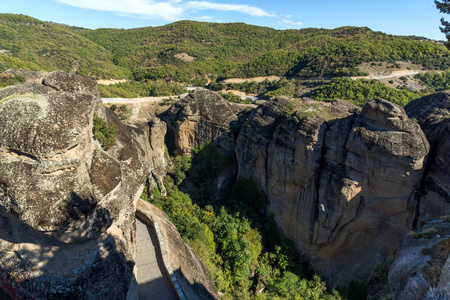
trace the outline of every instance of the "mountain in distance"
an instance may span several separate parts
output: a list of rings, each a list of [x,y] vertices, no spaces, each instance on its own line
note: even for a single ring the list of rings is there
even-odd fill
[[[225,78],[267,76],[272,75],[289,77],[327,77],[363,75],[367,73],[359,67],[362,63],[377,62],[385,62],[391,68],[396,68],[399,61],[410,62],[418,68],[445,70],[450,67],[449,52],[442,43],[421,37],[409,36],[395,36],[373,31],[366,27],[343,27],[330,30],[309,28],[298,30],[280,30],[241,23],[208,23],[192,21],[179,21],[165,26],[130,29],[101,29],[93,30],[42,21],[24,15],[0,14],[0,33],[3,37],[0,41],[0,72],[10,68],[19,68],[50,71],[58,69],[108,79],[113,78],[118,79],[151,80],[164,79],[168,81],[183,83],[192,83]]]

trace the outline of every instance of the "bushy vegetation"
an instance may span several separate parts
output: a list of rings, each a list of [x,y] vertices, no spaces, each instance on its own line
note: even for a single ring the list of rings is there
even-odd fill
[[[127,82],[110,85],[99,85],[99,89],[101,97],[106,98],[113,98],[117,97],[124,98],[151,97],[156,97],[177,95],[182,94],[187,92],[186,88],[180,85],[176,84],[167,84],[163,82],[158,83],[146,82],[133,82]]]
[[[277,96],[300,97],[304,96],[308,92],[322,83],[322,81],[310,81],[294,79],[289,80],[283,77],[280,81],[271,81],[267,80],[260,82],[250,81],[246,81],[242,83],[232,83],[226,84],[222,82],[213,82],[209,84],[208,88],[212,90],[224,90],[228,89],[241,91],[247,94],[253,94],[262,99],[269,99]]]
[[[359,106],[362,106],[373,99],[378,97],[388,100],[401,106],[404,106],[412,100],[420,97],[424,95],[423,93],[415,91],[399,90],[389,87],[376,80],[367,80],[361,79],[353,80],[349,78],[336,78],[324,84],[311,92],[311,97],[316,100],[325,101],[331,101],[337,99],[347,100]]]
[[[8,67],[50,70],[59,69],[67,71],[75,69],[79,74],[107,78],[129,78],[137,81],[162,79],[168,82],[189,83],[203,87],[209,80],[214,80],[226,77],[250,77],[272,75],[285,76],[318,77],[359,75],[358,65],[364,62],[391,62],[394,66],[396,61],[410,61],[430,69],[448,69],[450,65],[449,53],[445,46],[423,38],[394,36],[372,31],[363,27],[343,27],[331,30],[319,29],[286,30],[282,31],[239,23],[224,24],[181,21],[169,25],[126,30],[118,29],[103,29],[91,30],[44,22],[22,15],[0,14],[0,48],[10,51],[12,55],[0,55],[0,71]],[[181,52],[187,54],[196,59],[188,62],[178,57]]]
[[[165,182],[168,194],[165,198],[155,189],[152,196],[145,194],[142,196],[165,211],[176,226],[185,241],[192,247],[209,269],[220,292],[224,293],[223,299],[317,299],[341,299],[337,292],[329,292],[320,277],[314,276],[307,280],[294,256],[295,251],[292,243],[280,233],[273,218],[265,214],[266,199],[264,195],[258,188],[255,181],[248,179],[241,179],[234,183],[233,188],[218,193],[216,188],[217,178],[234,162],[232,157],[224,154],[211,143],[195,150],[192,160],[187,156],[179,156],[173,159],[174,166]]]
[[[98,140],[104,150],[108,150],[108,149],[116,144],[117,140],[118,127],[114,124],[109,124],[103,119],[95,114],[94,113],[93,124],[93,130],[94,138]]]
[[[80,28],[71,27],[53,23],[43,22],[33,18],[22,15],[4,14],[0,14],[0,49],[5,49],[10,51],[12,55],[0,55],[0,72],[10,68],[20,68],[32,70],[44,70],[48,71],[57,70],[71,71],[75,68],[80,75],[87,75],[91,74],[101,78],[128,78],[131,73],[129,69],[118,66],[114,63],[114,55],[103,47],[88,39],[80,35]]]
[[[26,80],[25,79],[22,75],[17,76],[13,76],[9,74],[0,74],[0,88],[7,86],[13,85],[17,84],[22,83]]]
[[[241,96],[233,94],[234,93],[229,92],[225,93],[219,92],[219,96],[220,95],[230,102],[246,104],[251,104],[252,102],[252,100],[248,98],[242,99]]]
[[[128,120],[132,113],[132,108],[127,106],[128,105],[122,105],[118,106],[114,104],[109,107],[109,109],[110,109],[116,113],[119,116],[120,120]]]
[[[441,73],[431,72],[421,73],[416,75],[415,77],[419,79],[428,87],[433,91],[439,91],[446,90],[450,89],[450,71],[446,71]]]

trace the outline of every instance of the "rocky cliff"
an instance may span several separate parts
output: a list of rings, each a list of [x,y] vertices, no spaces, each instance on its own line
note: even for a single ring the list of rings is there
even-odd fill
[[[386,283],[392,295],[410,295],[412,288],[397,288],[402,282],[414,288],[416,282],[398,270],[410,270],[401,264],[414,258],[408,249],[445,249],[438,253],[448,257],[448,226],[442,226],[432,237],[436,243],[432,244],[405,239],[410,230],[426,230],[424,218],[442,218],[450,212],[449,133],[449,94],[445,92],[411,102],[405,109],[381,99],[375,99],[361,109],[345,101],[338,100],[328,103],[280,97],[263,103],[257,107],[232,104],[216,94],[205,90],[196,90],[165,113],[147,124],[130,123],[125,127],[115,114],[102,106],[94,80],[61,72],[37,73],[15,70],[27,79],[27,83],[0,89],[0,259],[0,287],[18,298],[87,298],[122,299],[126,296],[132,277],[134,254],[134,210],[145,179],[149,177],[150,189],[157,185],[164,194],[163,178],[167,170],[168,156],[164,148],[164,136],[173,135],[175,154],[190,154],[193,148],[210,143],[235,156],[235,163],[227,169],[227,182],[234,182],[234,177],[253,178],[267,197],[268,209],[285,235],[293,240],[298,251],[331,285],[370,279],[379,262],[398,253]],[[169,251],[187,287],[201,283],[210,295],[217,296],[207,271],[175,233],[161,212],[152,211],[153,217],[161,221],[170,241]],[[117,144],[105,152],[93,137],[93,113],[118,126]],[[428,271],[417,277],[422,284],[420,293],[440,293],[432,287],[446,281],[449,273],[445,259],[431,259],[434,270],[439,270],[439,278],[430,278]],[[420,269],[431,260],[426,259],[416,265]]]
[[[166,123],[161,121],[159,118],[155,117],[150,122],[146,123],[131,121],[127,122],[127,125],[133,136],[143,148],[145,155],[145,165],[147,170],[148,186],[148,194],[151,194],[156,186],[163,196],[166,194],[166,189],[163,182],[170,164],[169,156],[164,142],[167,131],[167,127]]]
[[[418,220],[425,215],[435,216],[449,211],[446,162],[448,157],[448,126],[429,121],[434,127],[428,130],[422,126],[430,116],[430,111],[444,115],[433,118],[441,120],[447,119],[446,97],[435,96],[442,100],[428,104],[428,108],[423,110],[423,117],[408,116],[403,108],[382,99],[374,99],[361,110],[346,101],[337,100],[331,103],[297,100],[280,97],[260,105],[248,114],[236,115],[236,110],[230,105],[223,104],[208,110],[211,100],[216,97],[203,91],[187,98],[172,108],[164,118],[174,132],[178,153],[188,153],[194,147],[211,141],[228,151],[234,145],[238,177],[255,179],[268,198],[270,212],[274,215],[278,225],[284,234],[295,242],[297,248],[306,260],[333,285],[369,279],[377,263],[396,251],[407,233],[414,227],[419,225]],[[432,144],[431,153],[429,142],[424,132],[433,131],[435,138],[429,137]],[[223,116],[220,121],[208,122],[215,116]],[[415,105],[422,107],[425,100]],[[430,154],[430,162],[427,168],[427,159]],[[221,103],[218,98],[213,103]],[[420,111],[416,107],[410,111]]]
[[[27,83],[0,89],[0,287],[16,299],[126,299],[133,274],[135,247],[135,221],[134,214],[136,202],[142,190],[145,178],[142,149],[114,114],[103,108],[94,79],[62,72],[42,73],[26,72]],[[94,112],[101,116],[109,123],[114,123],[118,128],[116,145],[105,151],[93,137],[93,118]]]
[[[241,125],[240,118],[247,106],[228,102],[220,96],[207,90],[197,89],[180,101],[175,104],[166,112],[161,115],[162,120],[166,123],[173,134],[175,150],[175,154],[185,154],[190,155],[193,148],[212,142],[221,147],[221,149],[227,152],[234,152],[235,142],[237,131],[233,130]]]
[[[410,117],[416,119],[426,134],[432,146],[429,156],[428,163],[423,180],[420,202],[420,216],[439,218],[450,214],[450,170],[448,166],[450,166],[450,90],[427,96],[410,102],[405,108],[406,111]]]
[[[373,267],[382,256],[398,247],[403,235],[410,227],[415,208],[414,191],[418,187],[423,171],[424,161],[429,149],[428,143],[420,127],[408,118],[402,109],[384,100],[375,100],[366,105],[359,115],[349,113],[356,109],[346,106],[341,115],[333,114],[327,122],[321,114],[302,116],[303,112],[286,118],[286,99],[270,102],[254,110],[249,119],[249,125],[242,129],[237,140],[236,149],[240,177],[256,178],[260,187],[267,195],[270,209],[284,234],[293,240],[304,255],[331,282],[336,282],[340,279],[357,280],[369,277]]]

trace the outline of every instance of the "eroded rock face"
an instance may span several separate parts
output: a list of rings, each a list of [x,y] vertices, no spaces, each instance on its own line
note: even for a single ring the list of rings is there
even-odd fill
[[[434,220],[425,225],[420,232],[407,236],[404,240],[396,258],[393,263],[389,271],[388,281],[391,299],[408,300],[435,299],[448,299],[450,296],[450,283],[449,279],[450,269],[450,224],[442,221]]]
[[[408,118],[402,108],[381,99],[370,102],[356,118],[349,113],[344,117],[327,122],[318,115],[302,119],[288,118],[283,114],[284,98],[264,104],[255,109],[249,119],[249,126],[243,127],[238,138],[236,148],[240,177],[255,178],[265,192],[270,202],[270,208],[284,234],[295,242],[298,248],[332,284],[342,280],[360,280],[369,278],[375,264],[386,254],[394,250],[400,243],[404,233],[410,228],[415,207],[414,192],[419,186],[429,145],[419,126]]]
[[[132,134],[142,147],[145,153],[145,161],[148,174],[149,188],[148,192],[150,195],[156,186],[163,196],[166,194],[166,189],[164,185],[164,178],[166,175],[169,168],[169,157],[164,142],[167,131],[167,124],[156,117],[147,123],[142,123],[131,121],[127,123],[128,126],[131,130]]]
[[[412,226],[420,193],[420,187],[427,155],[429,151],[429,144],[419,125],[408,117],[402,108],[382,99],[376,99],[367,104],[361,111],[350,103],[340,100],[331,103],[309,102],[290,102],[288,98],[281,97],[264,103],[253,110],[248,118],[241,126],[234,146],[237,160],[238,177],[254,178],[269,199],[269,207],[283,233],[295,242],[297,248],[312,265],[319,272],[333,285],[353,280],[368,280],[376,263],[398,247],[404,235]],[[185,101],[173,106],[165,120],[173,127],[180,153],[185,153],[194,147],[210,141],[221,141],[228,131],[216,129],[212,124],[221,124],[218,128],[226,128],[226,124],[237,120],[232,115],[233,109],[226,110],[220,122],[212,122],[211,111],[201,107],[212,105],[203,99],[200,105],[193,95]],[[218,146],[228,151],[233,143],[218,143]],[[297,113],[290,112],[293,106],[297,105]]]
[[[44,84],[29,82],[0,90],[0,221],[1,225],[0,238],[0,287],[19,298],[52,299],[71,298],[125,299],[131,281],[135,251],[134,244],[135,227],[134,210],[136,202],[142,190],[145,178],[142,149],[114,114],[103,109],[94,79],[58,71],[49,74],[41,80]],[[119,129],[117,144],[106,153],[92,135],[93,115],[95,111],[110,123],[115,123]],[[30,78],[37,78],[43,74],[38,73]]]
[[[415,118],[426,133],[431,145],[431,150],[429,155],[427,168],[425,172],[422,189],[422,196],[420,199],[420,215],[435,218],[439,218],[450,214],[450,170],[448,167],[450,164],[450,91],[446,91],[439,93],[427,96],[410,102],[405,108],[406,111],[411,118]]]
[[[239,113],[245,109],[245,106],[235,104],[227,101],[216,93],[207,90],[197,89],[180,101],[172,106],[162,117],[162,120],[166,122],[169,128],[174,134],[174,138],[177,154],[185,154],[190,155],[193,148],[209,143],[214,143],[219,146],[225,151],[230,152],[234,151],[235,132],[232,129],[239,126]]]

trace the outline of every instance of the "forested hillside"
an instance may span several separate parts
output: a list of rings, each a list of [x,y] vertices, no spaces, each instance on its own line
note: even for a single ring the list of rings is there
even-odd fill
[[[2,37],[0,41],[0,72],[11,67],[18,68],[51,70],[60,69],[67,71],[75,70],[80,74],[89,74],[104,78],[128,78],[140,81],[162,79],[169,81],[184,83],[204,84],[210,79],[233,77],[248,77],[272,75],[291,77],[326,77],[356,75],[362,75],[357,66],[363,62],[380,61],[391,62],[395,68],[395,61],[410,61],[427,69],[447,70],[450,66],[449,52],[444,45],[424,38],[392,36],[363,27],[344,27],[331,30],[319,29],[281,30],[238,23],[223,24],[188,21],[180,21],[165,26],[140,28],[127,30],[119,29],[105,29],[91,30],[44,22],[22,15],[0,14],[0,33]]]
[[[43,22],[33,18],[21,15],[5,14],[0,14],[0,47],[5,53],[0,55],[0,72],[10,68],[20,68],[32,70],[44,70],[49,71],[54,70],[75,71],[80,74],[84,75],[91,74],[101,77],[109,78],[110,77],[119,78],[128,77],[131,71],[117,66],[113,63],[113,56],[110,51],[86,38],[79,34],[80,28],[71,27],[53,23]]]

